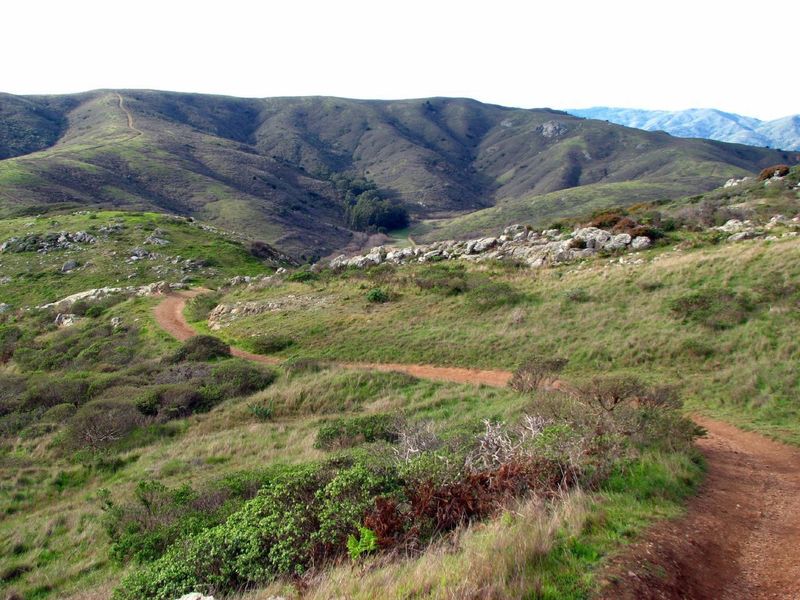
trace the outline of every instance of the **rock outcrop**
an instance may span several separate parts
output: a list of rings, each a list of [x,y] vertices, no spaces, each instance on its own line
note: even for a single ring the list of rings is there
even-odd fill
[[[90,302],[99,300],[106,297],[119,294],[133,296],[148,296],[168,293],[173,290],[185,288],[184,284],[174,283],[171,284],[164,281],[160,281],[142,286],[110,287],[97,288],[84,291],[73,294],[55,302],[41,305],[37,308],[44,309],[52,309],[66,313],[77,301],[85,301]]]
[[[579,228],[571,233],[563,233],[555,229],[535,231],[521,225],[512,225],[505,228],[500,236],[461,241],[451,240],[413,247],[397,248],[380,246],[372,249],[366,254],[352,257],[341,255],[330,261],[330,268],[342,268],[349,267],[362,268],[387,262],[397,264],[458,259],[480,262],[486,260],[517,260],[533,268],[563,263],[591,256],[601,251],[609,252],[647,249],[652,243],[649,237],[643,236],[632,237],[629,233],[614,233],[594,227]]]

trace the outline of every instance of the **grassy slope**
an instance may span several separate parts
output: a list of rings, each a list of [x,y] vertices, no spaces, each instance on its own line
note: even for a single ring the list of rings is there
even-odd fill
[[[482,418],[510,419],[531,403],[531,399],[508,391],[410,380],[403,375],[332,372],[280,381],[252,402],[272,401],[276,407],[291,409],[268,424],[254,419],[245,401],[230,401],[209,413],[175,423],[177,435],[119,455],[127,465],[113,473],[89,471],[67,460],[42,461],[51,451],[52,436],[21,442],[2,470],[2,497],[7,516],[0,521],[1,565],[31,568],[5,585],[33,599],[59,597],[106,599],[110,583],[119,579],[121,571],[107,560],[108,547],[100,519],[97,491],[105,486],[118,499],[129,498],[139,479],[157,480],[171,487],[188,484],[196,488],[236,471],[260,469],[274,463],[295,464],[325,456],[312,446],[319,422],[347,408],[347,413],[397,410],[450,427],[473,423]],[[652,520],[679,514],[681,500],[699,480],[700,470],[686,456],[648,455],[641,467],[649,476],[633,471],[614,480],[601,493],[574,496],[552,514],[538,503],[529,503],[492,524],[462,533],[458,553],[435,546],[418,559],[385,565],[364,578],[349,568],[334,571],[315,597],[331,597],[346,590],[355,597],[368,597],[373,583],[382,585],[387,597],[403,597],[412,590],[424,598],[457,593],[465,584],[490,585],[504,595],[541,588],[545,598],[582,598],[597,584],[592,575],[600,560]],[[309,414],[310,407],[295,404],[296,397],[314,395],[316,414]],[[289,589],[280,591],[294,597]]]
[[[0,300],[15,307],[52,302],[73,293],[97,287],[139,285],[161,280],[176,282],[187,276],[195,284],[213,284],[233,275],[255,275],[272,270],[248,252],[245,240],[220,231],[212,232],[201,229],[199,225],[156,213],[129,213],[114,211],[102,211],[85,214],[56,214],[0,220],[0,243],[15,237],[38,234],[85,231],[99,239],[96,244],[77,244],[75,248],[51,251],[45,254],[30,252],[7,252],[0,254],[0,269],[8,281],[0,280]],[[140,248],[159,255],[158,259],[132,262],[128,260],[134,248]],[[178,255],[182,260],[208,260],[208,266],[186,270],[183,264],[171,264]],[[157,229],[161,230],[159,236],[171,242],[165,246],[146,245],[143,241]],[[68,259],[78,261],[79,268],[63,274],[60,269]],[[120,231],[104,234],[100,228],[119,224],[123,227]]]
[[[508,290],[487,290],[501,305],[483,311],[473,306],[482,301],[479,291],[451,297],[420,289],[413,280],[429,271],[431,266],[411,266],[329,278],[307,283],[289,283],[259,291],[237,289],[221,301],[267,300],[294,294],[318,298],[315,309],[282,310],[238,320],[217,333],[247,348],[249,336],[280,333],[296,341],[282,356],[307,356],[344,360],[425,363],[513,369],[530,355],[557,355],[571,358],[567,372],[576,377],[609,370],[637,374],[651,381],[681,385],[693,408],[726,417],[786,441],[800,443],[796,338],[800,240],[789,239],[776,242],[756,242],[702,247],[694,250],[654,249],[640,254],[643,265],[619,265],[615,259],[598,259],[583,264],[536,272],[511,270],[503,267],[469,267],[474,282],[489,273],[494,281],[505,281],[519,295],[518,301],[501,304]],[[748,306],[740,323],[721,330],[671,310],[674,300],[699,292],[715,299],[719,291],[732,292]],[[396,299],[379,306],[366,301],[366,291],[380,286]],[[712,308],[725,318],[731,308],[723,303]]]
[[[257,100],[145,91],[123,91],[124,107],[114,91],[100,91],[74,96],[39,98],[0,97],[0,109],[5,106],[11,131],[0,132],[0,150],[13,157],[0,161],[0,214],[7,215],[46,204],[96,205],[169,211],[196,216],[228,229],[240,230],[299,255],[324,255],[352,240],[331,186],[321,173],[348,171],[373,178],[383,193],[402,200],[418,218],[467,212],[504,202],[527,205],[530,198],[578,186],[636,181],[647,185],[615,196],[615,202],[635,202],[638,195],[668,197],[707,190],[725,179],[775,163],[796,161],[796,155],[700,140],[685,140],[574,117],[555,111],[510,109],[458,98],[384,102],[323,98],[284,98]],[[491,226],[506,225],[502,210],[493,217]],[[456,228],[456,233],[485,228],[478,223]],[[54,146],[39,149],[54,140],[54,126],[62,136]],[[559,210],[546,210],[543,220],[559,216]],[[126,110],[132,115],[134,129],[129,129]],[[592,199],[574,196],[571,203]]]

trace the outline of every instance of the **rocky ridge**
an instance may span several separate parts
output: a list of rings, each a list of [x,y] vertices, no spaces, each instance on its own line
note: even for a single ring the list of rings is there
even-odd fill
[[[652,238],[645,236],[633,236],[628,233],[616,233],[595,227],[579,228],[570,233],[564,233],[556,229],[535,231],[523,225],[517,224],[505,228],[500,236],[461,241],[450,240],[412,247],[400,248],[380,246],[373,248],[367,254],[350,257],[341,254],[330,261],[329,266],[334,269],[350,267],[363,268],[384,263],[402,264],[412,262],[427,262],[456,259],[470,260],[477,262],[488,260],[516,260],[532,268],[539,268],[551,265],[565,263],[595,255],[601,251],[618,252],[643,250],[652,246]]]

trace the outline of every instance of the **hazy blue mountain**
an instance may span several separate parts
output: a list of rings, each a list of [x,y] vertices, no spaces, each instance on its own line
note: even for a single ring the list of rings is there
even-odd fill
[[[602,107],[594,107],[585,109],[569,109],[567,112],[580,117],[603,120],[618,124],[650,131],[660,130],[679,137],[703,138],[721,141],[790,150],[800,150],[800,115],[793,115],[769,121],[764,121],[754,118],[712,109],[691,109],[679,111],[668,111]]]

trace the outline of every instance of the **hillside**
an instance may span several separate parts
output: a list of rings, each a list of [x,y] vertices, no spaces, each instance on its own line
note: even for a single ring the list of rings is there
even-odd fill
[[[0,220],[0,302],[6,311],[28,306],[54,302],[69,295],[92,288],[113,287],[138,287],[162,281],[190,285],[217,284],[234,275],[261,275],[291,264],[291,260],[265,245],[180,217],[154,213],[135,213],[115,211],[81,211],[76,213],[6,219]]]
[[[792,115],[777,119],[766,121],[713,109],[692,109],[677,111],[666,111],[602,107],[594,107],[585,109],[568,109],[569,113],[581,117],[608,121],[622,125],[652,131],[665,131],[671,135],[688,138],[702,138],[749,145],[790,150],[800,150],[800,115]]]
[[[463,597],[484,588],[497,598],[520,598],[535,591],[542,598],[622,597],[627,581],[660,589],[692,568],[698,579],[728,589],[742,589],[742,578],[783,592],[797,586],[793,557],[777,577],[772,553],[760,554],[759,570],[742,569],[747,553],[788,538],[797,519],[793,451],[768,445],[769,463],[744,434],[718,418],[795,445],[800,444],[796,342],[800,268],[800,168],[775,177],[735,181],[704,194],[581,217],[547,233],[518,225],[479,254],[454,250],[460,243],[403,249],[415,260],[338,263],[278,271],[283,258],[238,236],[166,214],[89,211],[0,220],[0,265],[5,278],[0,296],[14,301],[0,312],[0,595],[44,600],[173,600],[190,591],[212,592],[217,600],[356,597]],[[651,544],[646,565],[638,554],[619,578],[610,573],[626,544],[650,544],[642,531],[658,519],[678,518],[697,489],[720,504],[717,511],[658,526],[677,531],[689,550],[678,566]],[[197,287],[156,297],[121,293],[71,303],[74,321],[56,324],[59,306],[35,306],[96,285],[140,285],[161,279]],[[550,248],[560,256],[546,262],[520,260],[517,248]],[[711,432],[697,447],[692,443],[700,433],[682,406]],[[692,561],[685,558],[709,552],[718,562]],[[706,460],[710,466],[708,483],[700,489]],[[731,500],[748,508],[731,516]]]
[[[574,190],[589,186],[614,186],[614,196],[598,203],[634,203],[641,197],[673,197],[710,190],[726,180],[780,162],[797,163],[797,155],[702,140],[686,140],[578,118],[559,111],[513,109],[462,99],[367,101],[323,97],[251,99],[160,92],[103,90],[68,96],[38,97],[0,96],[0,215],[31,214],[48,209],[94,206],[167,212],[189,216],[266,241],[300,258],[323,256],[343,246],[367,240],[347,219],[348,196],[367,189],[337,175],[364,176],[380,198],[405,206],[415,221],[459,215],[511,201],[530,201],[559,190]],[[542,221],[559,215],[544,196]],[[577,209],[584,201],[565,192]]]

